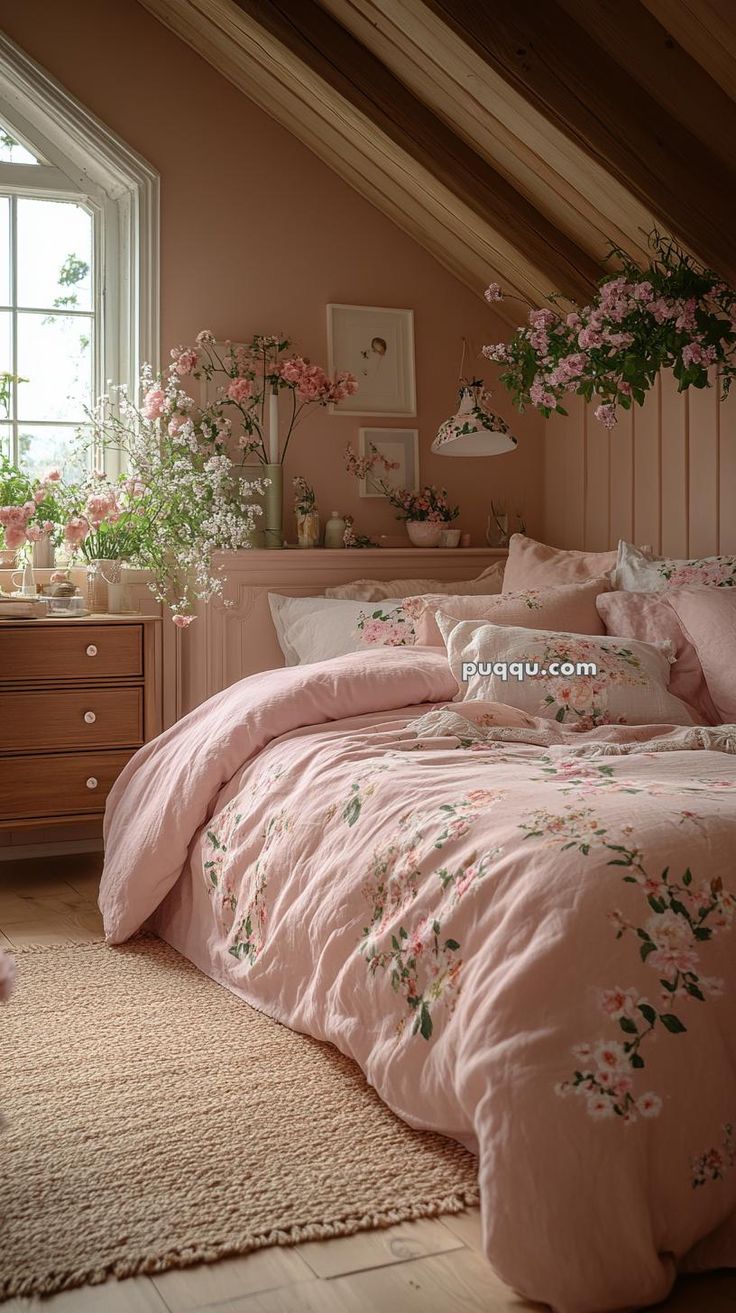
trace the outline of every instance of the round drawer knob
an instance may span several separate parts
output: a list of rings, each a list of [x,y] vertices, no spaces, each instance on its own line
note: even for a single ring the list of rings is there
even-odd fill
[[[96,777],[89,777],[86,781],[86,785],[88,789],[92,790],[96,789],[98,785],[98,781]]]
[[[90,657],[95,657],[98,650],[96,644],[89,644],[86,649],[86,655]]]
[[[84,713],[84,719],[85,723],[90,724],[94,724],[96,720],[96,715],[93,711],[89,710]]]

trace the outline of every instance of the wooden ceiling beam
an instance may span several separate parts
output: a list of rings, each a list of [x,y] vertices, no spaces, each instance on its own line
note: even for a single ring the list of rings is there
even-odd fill
[[[733,240],[736,179],[711,149],[668,113],[642,85],[553,0],[494,0],[492,5],[478,5],[477,0],[424,0],[432,10],[514,88],[649,206],[664,227],[728,280],[736,280],[736,251]],[[618,7],[625,25],[627,6]]]
[[[549,285],[578,300],[587,300],[602,269],[598,262],[546,218],[498,171],[478,154],[357,39],[314,0],[234,0],[238,8],[285,47],[415,161],[493,229],[505,234],[526,259],[549,280]]]
[[[644,6],[685,50],[695,59],[732,99],[736,101],[736,7],[732,0],[642,0]]]
[[[561,8],[619,65],[645,89],[671,117],[715,154],[732,172],[736,167],[736,104],[693,57],[686,52],[672,34],[637,0],[556,0]]]

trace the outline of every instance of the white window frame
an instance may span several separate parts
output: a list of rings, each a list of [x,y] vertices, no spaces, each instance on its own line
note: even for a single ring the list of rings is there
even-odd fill
[[[1,190],[60,199],[82,199],[96,214],[94,258],[99,291],[97,344],[93,378],[99,390],[109,382],[126,385],[134,396],[141,364],[148,361],[156,370],[160,362],[159,237],[160,209],[158,173],[7,37],[0,33],[0,119],[19,140],[46,162],[34,165],[0,162]]]

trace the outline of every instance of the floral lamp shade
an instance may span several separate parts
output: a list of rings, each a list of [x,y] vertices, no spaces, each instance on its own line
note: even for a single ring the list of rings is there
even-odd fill
[[[483,389],[482,383],[475,380],[460,387],[460,405],[457,413],[441,425],[431,448],[433,453],[448,456],[480,457],[501,454],[514,450],[518,441],[512,434],[506,421],[490,408],[490,394]]]

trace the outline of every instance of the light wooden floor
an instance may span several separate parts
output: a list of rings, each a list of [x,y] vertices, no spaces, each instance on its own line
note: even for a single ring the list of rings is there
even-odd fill
[[[265,1250],[243,1258],[66,1292],[46,1300],[12,1300],[1,1306],[0,1313],[18,1313],[31,1307],[57,1313],[301,1313],[526,1313],[542,1309],[519,1298],[497,1278],[482,1255],[478,1211],[457,1216],[411,1223],[347,1238]],[[100,938],[102,925],[95,902],[101,858],[93,854],[54,859],[53,868],[46,861],[0,862],[0,946],[10,949],[32,943],[64,943]],[[736,1313],[736,1272],[680,1281],[672,1297],[658,1307],[658,1313]]]

